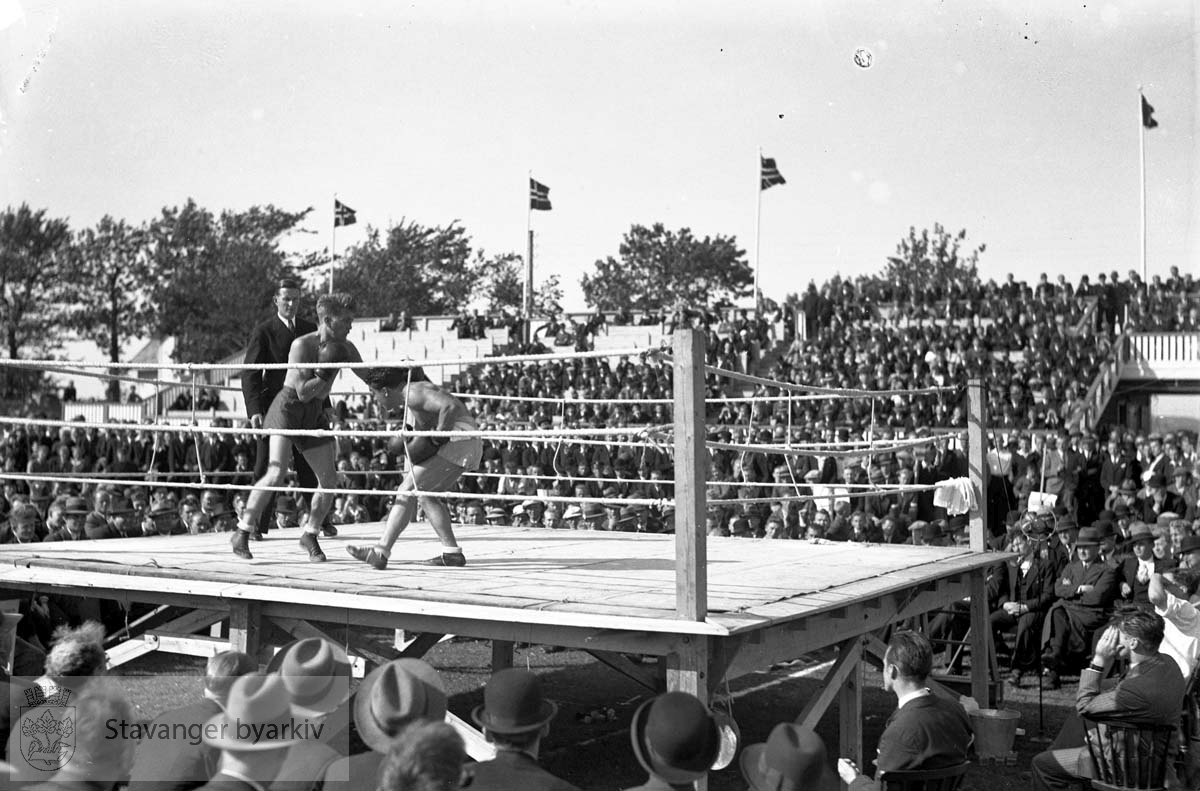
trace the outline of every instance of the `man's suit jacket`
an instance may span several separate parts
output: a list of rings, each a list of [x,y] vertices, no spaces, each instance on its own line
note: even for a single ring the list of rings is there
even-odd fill
[[[972,729],[965,711],[959,704],[933,694],[929,694],[910,701],[891,716],[880,738],[875,773],[899,770],[944,768],[961,764],[967,760],[967,751],[972,739]],[[861,774],[850,787],[854,791],[875,787],[875,782]]]
[[[1069,608],[1079,608],[1099,610],[1105,610],[1110,607],[1118,591],[1116,571],[1103,562],[1097,561],[1085,567],[1081,561],[1073,560],[1061,571],[1061,575],[1055,586],[1055,594]],[[1081,594],[1077,593],[1077,589],[1084,585],[1094,586],[1091,591]]]
[[[1126,556],[1120,563],[1118,567],[1118,583],[1123,582],[1127,583],[1133,591],[1126,599],[1134,603],[1149,606],[1148,591],[1149,581],[1141,582],[1137,580],[1139,562],[1135,556]],[[1155,573],[1162,573],[1170,569],[1171,565],[1167,559],[1153,558],[1153,566]]]
[[[498,751],[494,759],[473,765],[474,779],[470,787],[479,791],[507,791],[511,789],[523,789],[523,791],[579,791],[576,787],[541,768],[535,760],[526,753],[503,749]]]
[[[276,314],[255,326],[251,333],[244,361],[245,368],[242,378],[243,393],[248,418],[258,414],[265,415],[277,393],[282,389],[287,371],[283,369],[266,371],[252,367],[257,364],[287,363],[291,343],[296,337],[315,331],[316,325],[299,318],[295,319],[296,330],[294,334]]]
[[[172,738],[168,740],[144,740],[139,744],[129,779],[141,791],[184,791],[205,785],[216,772],[220,751],[204,743],[193,745],[190,740]],[[175,725],[190,726],[197,724],[201,726],[222,710],[213,700],[204,700],[165,712],[152,721],[151,729],[173,730]]]
[[[1101,673],[1089,668],[1082,671],[1077,694],[1076,709],[1081,716],[1098,719],[1116,720],[1137,725],[1173,725],[1179,722],[1186,682],[1176,662],[1162,653],[1158,654],[1130,668],[1113,688],[1101,692]]]
[[[1026,605],[1030,612],[1046,612],[1054,602],[1054,587],[1058,571],[1052,561],[1042,558],[1035,553],[1027,574],[1021,575],[1018,565],[1005,563],[1003,573],[997,575],[999,590],[996,599],[999,606],[1008,601]]]

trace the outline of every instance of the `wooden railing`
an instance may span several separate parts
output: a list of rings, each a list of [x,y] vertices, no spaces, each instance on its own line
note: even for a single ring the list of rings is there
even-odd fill
[[[1102,364],[1085,397],[1070,416],[1069,424],[1091,429],[1095,428],[1116,389],[1129,356],[1129,332],[1119,337],[1114,345],[1115,355]]]
[[[1129,353],[1121,372],[1122,377],[1133,379],[1200,379],[1200,332],[1136,332],[1129,334]]]

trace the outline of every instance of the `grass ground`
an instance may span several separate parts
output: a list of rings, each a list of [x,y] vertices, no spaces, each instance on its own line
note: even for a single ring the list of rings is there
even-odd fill
[[[546,695],[559,703],[559,712],[542,752],[542,762],[550,771],[585,789],[609,791],[638,785],[645,779],[631,752],[627,731],[632,714],[649,693],[643,688],[578,651],[547,652],[540,646],[516,652],[516,663],[540,674]],[[1018,690],[1007,687],[1004,706],[1020,712],[1022,734],[1015,741],[1016,758],[1012,764],[972,762],[964,788],[992,791],[1027,791],[1030,785],[1029,767],[1032,756],[1046,748],[1073,706],[1074,685],[1070,679],[1062,691],[1044,691],[1040,707],[1037,685]],[[731,683],[732,712],[741,729],[742,745],[764,741],[775,724],[794,719],[807,700],[821,688],[820,675],[804,675],[804,667],[791,666],[744,676]],[[200,695],[201,661],[164,655],[150,655],[120,669],[139,715],[148,718]],[[487,680],[490,646],[483,641],[457,640],[440,643],[425,658],[440,670],[450,693],[450,710],[469,721],[471,709],[482,703],[482,689]],[[882,691],[879,673],[868,669],[863,697],[865,753],[869,758],[896,700]],[[732,791],[746,787],[735,765],[710,775],[709,786],[714,791]],[[836,707],[825,716],[818,729],[834,759],[838,749],[838,721]],[[590,722],[583,719],[596,708],[613,708],[616,719]]]

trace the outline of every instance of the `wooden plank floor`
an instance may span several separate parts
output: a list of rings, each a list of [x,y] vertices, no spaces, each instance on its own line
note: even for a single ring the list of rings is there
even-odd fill
[[[0,546],[0,585],[27,578],[100,588],[193,592],[199,598],[211,596],[311,602],[354,608],[429,612],[430,606],[494,610],[494,618],[546,623],[569,614],[573,624],[586,623],[590,616],[600,628],[626,627],[662,632],[675,616],[675,560],[673,536],[500,527],[459,527],[455,529],[468,561],[466,568],[430,568],[412,562],[435,555],[440,547],[428,526],[417,522],[400,538],[387,571],[375,571],[346,555],[345,545],[373,541],[380,531],[379,524],[342,526],[338,538],[320,540],[330,562],[313,565],[297,544],[299,530],[275,531],[266,542],[251,542],[252,562],[231,555],[226,534]],[[708,540],[708,623],[681,630],[720,635],[740,632],[807,616],[956,575],[997,562],[997,555],[979,555],[957,548],[712,538]]]

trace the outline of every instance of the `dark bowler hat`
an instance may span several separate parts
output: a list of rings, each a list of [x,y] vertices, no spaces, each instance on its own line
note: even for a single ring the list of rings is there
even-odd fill
[[[239,677],[233,683],[225,703],[225,711],[210,718],[203,730],[203,740],[216,749],[236,752],[247,751],[260,751],[284,748],[303,741],[296,733],[294,716],[289,692],[282,679],[277,676],[253,673]],[[275,735],[290,735],[290,738],[270,738]]]
[[[1124,479],[1119,488],[1119,493],[1124,494],[1135,494],[1137,490],[1137,487],[1135,483],[1132,479]]]
[[[1054,532],[1058,533],[1073,529],[1078,529],[1079,527],[1077,519],[1072,515],[1066,515],[1066,516],[1059,518],[1054,528]]]
[[[76,496],[68,498],[65,503],[64,509],[64,513],[69,514],[87,514],[92,510],[86,498]]]
[[[475,708],[470,715],[479,727],[500,734],[519,734],[537,730],[550,721],[557,714],[557,705],[542,696],[540,682],[534,673],[518,668],[511,668],[496,672],[487,683],[484,693],[484,704]]]
[[[752,791],[840,791],[839,781],[828,764],[826,747],[821,739],[813,730],[790,723],[780,723],[772,730],[766,743],[748,745],[740,755],[740,766],[743,777]]]
[[[292,496],[286,495],[282,495],[276,498],[275,505],[275,512],[285,514],[294,514],[298,512],[298,508],[295,500]]]
[[[1179,549],[1175,552],[1177,558],[1195,551],[1200,550],[1200,536],[1184,536]]]
[[[417,719],[441,721],[445,718],[447,702],[444,686],[436,670],[423,660],[408,658],[401,658],[379,666],[365,677],[355,695],[353,716],[359,735],[372,750],[386,754],[393,739],[404,726]]]
[[[1157,488],[1164,488],[1167,486],[1165,476],[1161,473],[1153,473],[1146,484],[1150,487]]]
[[[1091,525],[1097,532],[1098,538],[1102,540],[1108,538],[1115,537],[1115,531],[1112,521],[1103,520],[1099,520]]]
[[[1076,543],[1076,547],[1085,546],[1099,546],[1101,536],[1099,530],[1095,527],[1087,527],[1080,529]]]
[[[721,753],[722,733],[715,719],[705,706],[693,695],[677,691],[663,694],[643,703],[634,714],[630,728],[631,740],[636,758],[644,769],[672,785],[690,784],[699,779],[715,765]]]

